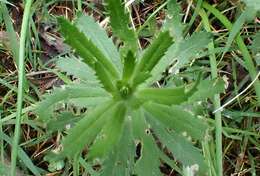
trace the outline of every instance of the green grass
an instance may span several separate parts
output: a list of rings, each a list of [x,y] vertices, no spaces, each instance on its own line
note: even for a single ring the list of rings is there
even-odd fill
[[[236,41],[237,44],[239,48],[242,53],[246,67],[249,73],[252,80],[254,80],[257,76],[257,72],[253,62],[253,60],[250,54],[248,49],[240,35],[241,34],[237,34]],[[203,7],[215,15],[216,18],[221,21],[221,22],[228,30],[232,30],[233,25],[232,24],[227,18],[226,16],[222,15],[220,11],[217,10],[217,9],[205,2],[203,3]],[[256,80],[254,84],[255,89],[257,97],[258,104],[259,106],[260,100],[260,84],[259,80]]]
[[[215,130],[216,150],[216,165],[217,175],[221,176],[223,172],[223,168],[222,145],[222,121],[221,112],[219,111],[215,113]],[[217,66],[216,55],[214,54],[209,55],[210,61],[211,72],[212,78],[217,78],[218,76],[218,71]],[[206,13],[204,10],[201,10],[200,14],[201,14],[202,19],[205,29],[209,32],[211,32],[210,24]],[[220,99],[220,95],[218,94],[214,96],[214,108],[216,109],[220,108],[221,104]],[[213,41],[208,45],[208,49],[210,53],[213,53],[215,49],[214,43]]]
[[[16,163],[18,153],[19,141],[20,138],[22,114],[23,102],[24,96],[23,98],[24,90],[24,71],[25,65],[24,67],[25,47],[26,35],[29,23],[30,11],[32,3],[32,0],[28,0],[25,5],[25,9],[23,18],[22,22],[22,26],[20,35],[19,50],[18,70],[18,84],[17,103],[17,114],[16,119],[14,136],[12,145],[11,166],[11,176],[15,176],[16,174]]]

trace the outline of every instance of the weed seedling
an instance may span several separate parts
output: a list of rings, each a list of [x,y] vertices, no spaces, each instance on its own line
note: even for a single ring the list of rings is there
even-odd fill
[[[184,86],[166,87],[157,87],[152,84],[160,79],[162,73],[174,63],[173,68],[178,69],[195,57],[200,52],[208,46],[211,35],[206,32],[195,33],[191,36],[185,38],[179,36],[176,40],[176,32],[170,23],[166,23],[165,27],[159,32],[148,47],[143,50],[139,49],[137,33],[130,27],[129,15],[125,10],[120,0],[106,0],[106,7],[114,37],[121,41],[120,47],[116,47],[103,29],[89,16],[81,15],[72,23],[63,18],[59,18],[60,30],[67,44],[75,51],[75,55],[68,58],[62,58],[58,61],[57,66],[78,79],[67,85],[56,89],[41,102],[37,106],[38,117],[47,124],[54,123],[65,125],[72,125],[62,143],[62,150],[60,154],[74,160],[76,156],[82,156],[82,151],[88,147],[86,157],[89,162],[98,162],[101,166],[101,175],[121,175],[156,176],[161,175],[160,166],[164,162],[174,168],[178,168],[171,159],[175,159],[181,162],[184,167],[196,167],[200,173],[206,174],[207,168],[204,159],[198,148],[193,145],[191,139],[194,143],[204,140],[207,132],[207,124],[197,117],[196,113],[192,110],[196,103],[225,90],[223,80],[203,80],[199,76],[197,81]],[[54,105],[59,102],[63,102],[87,108],[86,116],[79,118],[74,118],[72,113],[60,112],[62,108],[58,108],[62,117],[56,122],[49,117],[58,112]],[[174,7],[173,0],[168,8]],[[168,20],[173,20],[170,13]],[[183,172],[179,168],[177,172]]]

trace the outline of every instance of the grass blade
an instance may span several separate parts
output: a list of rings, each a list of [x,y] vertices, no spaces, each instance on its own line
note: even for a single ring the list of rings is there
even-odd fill
[[[30,9],[32,4],[32,0],[27,0],[25,6],[25,8],[22,23],[21,34],[19,51],[19,55],[18,80],[18,89],[17,108],[17,115],[16,119],[15,130],[12,148],[11,160],[11,176],[15,176],[16,174],[16,162],[19,144],[20,131],[21,119],[22,110],[23,102],[23,97],[24,87],[23,89],[24,83],[24,63],[25,47],[26,35],[29,24],[28,25],[29,21]]]
[[[220,110],[219,112],[215,113],[215,126],[216,132],[215,130],[216,144],[216,160],[217,174],[220,176],[223,174],[223,166],[222,159],[223,161],[222,154],[222,118]],[[208,46],[209,51],[212,53],[209,57],[210,57],[211,74],[213,79],[217,78],[218,77],[218,73],[217,68],[216,58],[215,54],[213,54],[214,49],[214,45],[213,41],[211,41]],[[202,21],[206,30],[209,32],[211,31],[210,26],[210,24],[206,13],[203,9],[202,11],[201,9],[200,14],[202,18]],[[214,108],[217,109],[220,107],[220,98],[219,94],[215,94],[213,102],[214,102]]]
[[[246,20],[250,14],[251,14],[252,10],[251,8],[246,8],[246,10],[241,14],[233,25],[231,31],[230,29],[230,34],[229,34],[227,42],[222,55],[221,59],[223,58],[226,53],[230,48],[232,44],[232,43],[237,35],[240,31],[246,21]]]
[[[10,16],[9,15],[8,10],[3,1],[1,4],[0,2],[0,8],[3,15],[3,17],[6,28],[8,34],[8,38],[10,41],[10,46],[12,54],[15,60],[16,65],[18,65],[19,61],[19,42],[18,42],[16,33],[13,27],[12,20]]]
[[[34,165],[30,158],[24,151],[21,147],[18,146],[17,149],[17,154],[18,156],[28,169],[36,176],[41,176],[41,173],[40,173],[38,168]],[[4,141],[5,141],[11,145],[12,143],[12,142],[11,138],[7,135],[3,133],[1,134],[0,134]],[[14,176],[16,176],[16,172],[17,170],[15,166]]]
[[[239,35],[238,34],[235,40],[244,58],[247,69],[252,80],[253,80],[256,78],[257,74],[256,67],[255,69],[254,63],[249,51],[248,51],[247,47],[244,42],[241,36]],[[205,2],[203,2],[203,7],[213,14],[228,30],[231,30],[233,25],[228,19],[226,16],[225,16],[218,10],[216,8]],[[260,104],[260,81],[258,80],[256,80],[254,84],[255,90],[257,97],[258,107]]]

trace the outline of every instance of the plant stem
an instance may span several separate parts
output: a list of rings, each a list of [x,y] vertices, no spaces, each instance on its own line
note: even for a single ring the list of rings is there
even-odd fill
[[[212,154],[210,150],[210,144],[208,140],[205,140],[205,142],[203,141],[202,143],[202,147],[206,162],[208,163],[209,169],[208,176],[217,176],[215,169],[214,162],[213,164],[214,160],[212,157]]]
[[[78,176],[79,174],[79,154],[75,154],[74,158],[73,159],[73,176]]]
[[[222,176],[223,175],[222,150],[222,121],[221,112],[219,111],[215,113],[215,129],[216,151],[216,160],[217,174],[218,176]],[[214,43],[215,42],[211,41],[208,46],[208,49],[211,54],[209,56],[210,60],[211,74],[213,79],[217,78],[218,76],[217,66],[216,57],[214,53]],[[206,31],[211,32],[210,25],[206,12],[202,9],[199,13],[202,19],[202,21],[206,30]],[[220,98],[219,94],[216,94],[214,97],[214,108],[216,109],[220,108]]]
[[[78,11],[82,11],[82,0],[77,0]]]
[[[256,68],[255,68],[253,60],[240,34],[238,34],[236,38],[236,42],[243,56],[247,69],[252,80],[253,80],[256,78],[257,74]],[[203,2],[203,7],[213,14],[229,31],[232,30],[233,25],[232,24],[228,19],[226,16],[225,16],[218,10],[216,8],[205,2]],[[260,81],[258,80],[256,80],[254,84],[254,86],[257,97],[258,106],[260,106]]]
[[[15,127],[14,137],[12,146],[11,163],[11,176],[15,176],[16,174],[16,162],[17,158],[19,141],[22,112],[23,100],[23,94],[24,74],[24,63],[25,47],[26,35],[28,27],[29,20],[30,10],[32,4],[32,0],[27,0],[25,6],[25,8],[22,22],[21,33],[19,49],[19,55],[18,74],[18,86],[17,105],[17,113]]]

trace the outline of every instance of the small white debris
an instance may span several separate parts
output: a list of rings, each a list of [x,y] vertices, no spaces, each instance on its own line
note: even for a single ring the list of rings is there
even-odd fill
[[[202,101],[198,101],[197,103],[198,105],[202,105],[203,102]]]
[[[68,130],[72,127],[70,126],[72,125],[68,124],[65,126],[66,130]]]
[[[174,17],[171,15],[167,15],[168,19],[172,19]]]
[[[182,135],[185,137],[187,136],[187,132],[185,131],[181,133],[183,134]]]
[[[199,115],[198,116],[197,115],[198,119],[203,119],[203,116]]]
[[[192,140],[191,136],[189,136],[187,137],[188,141],[192,141]]]
[[[61,89],[65,90],[63,89],[65,89],[65,85],[61,85]]]
[[[199,170],[199,165],[197,164],[195,164],[191,166],[187,166],[184,170],[184,175],[187,176],[195,176],[196,174]]]
[[[129,120],[132,120],[132,117],[131,116],[127,116],[128,121]]]
[[[228,82],[229,78],[225,75],[222,77],[225,83],[225,89],[227,89],[229,85],[229,80]]]

